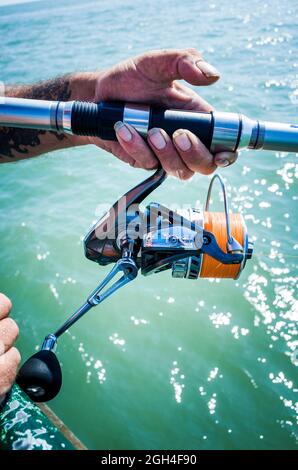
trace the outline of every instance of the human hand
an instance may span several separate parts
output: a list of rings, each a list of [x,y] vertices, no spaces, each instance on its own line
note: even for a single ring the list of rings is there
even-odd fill
[[[176,80],[183,79],[190,84],[204,86],[214,84],[219,78],[219,72],[212,66],[204,61],[200,53],[193,49],[175,50],[154,51],[132,58],[118,64],[109,70],[93,75],[95,92],[90,100],[96,102],[107,100],[118,100],[161,105],[170,108],[183,109],[206,112],[210,112],[213,108],[194,91]],[[168,174],[174,175],[182,179],[189,179],[196,171],[205,174],[210,174],[219,166],[226,166],[236,161],[238,154],[230,152],[223,152],[212,155],[209,151],[194,134],[186,130],[177,130],[171,139],[163,129],[151,129],[148,134],[147,142],[137,133],[133,127],[119,122],[115,127],[118,142],[107,141],[97,138],[88,138],[89,143],[93,143],[112,153],[123,161],[135,167],[150,169],[156,168],[159,162]],[[82,84],[78,89],[80,94],[86,93]],[[75,99],[82,99],[87,96],[80,96]]]
[[[20,361],[21,360],[19,351],[13,346],[19,332],[18,326],[14,320],[8,317],[12,307],[11,301],[3,294],[0,293],[0,406],[6,394],[10,389],[14,383]]]

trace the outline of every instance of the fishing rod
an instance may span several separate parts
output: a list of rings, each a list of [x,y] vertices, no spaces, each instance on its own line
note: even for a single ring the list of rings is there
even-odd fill
[[[0,125],[4,126],[35,129],[88,136],[96,136],[106,140],[117,140],[114,128],[116,121],[122,121],[133,126],[145,139],[149,129],[156,127],[164,129],[170,136],[178,129],[187,129],[197,135],[200,139],[211,152],[228,151],[235,151],[239,149],[257,149],[291,152],[298,152],[298,124],[263,121],[249,118],[242,114],[236,113],[213,111],[209,113],[170,109],[144,104],[117,102],[105,102],[95,103],[76,101],[47,101],[5,97],[0,99]]]
[[[143,211],[139,204],[166,180],[166,173],[160,168],[153,174],[123,195],[91,229],[83,240],[85,256],[101,266],[113,265],[111,270],[91,293],[83,304],[56,330],[46,336],[40,350],[28,359],[20,369],[17,382],[33,401],[40,402],[51,400],[59,393],[62,383],[62,371],[55,352],[59,338],[91,309],[100,304],[121,288],[135,279],[140,271],[143,276],[170,270],[173,278],[195,280],[200,278],[237,279],[253,255],[253,246],[241,213],[230,213],[225,185],[218,173],[211,179],[204,210],[194,209],[173,211],[157,202],[151,202]],[[235,150],[245,148],[298,152],[298,129],[295,125],[252,120],[240,114],[216,112],[204,113],[166,109],[154,106],[116,102],[87,103],[81,102],[57,102],[8,98],[2,98],[0,102],[0,125],[12,127],[29,128],[101,137],[106,140],[117,140],[113,125],[119,120],[132,125],[145,139],[149,128],[160,127],[171,135],[176,129],[185,128],[196,134],[211,151]],[[223,195],[224,208],[223,212],[211,212],[209,206],[214,180],[219,181]]]

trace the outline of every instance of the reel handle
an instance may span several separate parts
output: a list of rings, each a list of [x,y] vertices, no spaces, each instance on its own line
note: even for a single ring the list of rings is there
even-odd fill
[[[50,350],[42,349],[31,357],[24,363],[19,372],[17,378],[17,383],[29,397],[31,399],[35,402],[44,402],[54,399],[59,392],[62,384],[62,374],[59,362],[54,352]]]
[[[138,268],[132,256],[131,258],[133,243],[128,242],[123,244],[123,256],[114,266],[110,272],[89,296],[86,302],[78,309],[53,333],[47,335],[42,345],[41,350],[29,358],[20,369],[17,379],[17,383],[32,400],[36,402],[46,402],[56,397],[60,390],[62,383],[62,374],[59,362],[54,352],[57,344],[57,339],[68,329],[88,312],[92,308],[98,305],[120,288],[135,279],[138,273]],[[122,271],[122,276],[107,288],[111,280]]]

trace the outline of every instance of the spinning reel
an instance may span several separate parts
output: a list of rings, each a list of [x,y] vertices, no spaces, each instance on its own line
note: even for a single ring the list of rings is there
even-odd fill
[[[224,183],[219,175],[215,175],[211,180],[204,212],[194,209],[175,212],[158,203],[150,203],[142,213],[140,203],[165,180],[167,174],[160,168],[154,174],[129,191],[116,202],[105,216],[101,218],[85,237],[84,242],[85,256],[103,266],[114,264],[110,272],[89,296],[84,304],[59,328],[53,333],[46,336],[40,351],[27,360],[20,370],[17,382],[33,401],[44,402],[53,399],[59,392],[62,382],[61,368],[54,351],[59,337],[93,307],[100,304],[119,289],[136,278],[139,269],[144,276],[170,269],[174,278],[196,279],[200,277],[223,278],[231,278],[236,279],[244,268],[247,260],[251,258],[253,250],[252,244],[249,240],[245,224],[241,214],[230,214]],[[223,191],[224,203],[224,212],[209,212],[209,203],[213,184],[216,178],[219,182]],[[119,273],[121,275],[114,283],[110,283]]]

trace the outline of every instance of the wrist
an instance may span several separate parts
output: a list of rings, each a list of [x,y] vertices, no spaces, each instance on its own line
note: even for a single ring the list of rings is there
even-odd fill
[[[69,85],[70,95],[70,100],[86,101],[93,102],[95,98],[95,91],[97,82],[100,76],[100,72],[79,72],[70,75]]]
[[[69,82],[70,100],[79,101],[95,102],[95,96],[96,86],[98,82],[101,72],[79,72],[71,74],[69,78]],[[76,146],[85,145],[90,143],[89,137],[83,136],[71,135],[67,135],[68,139],[72,142],[72,146]]]

